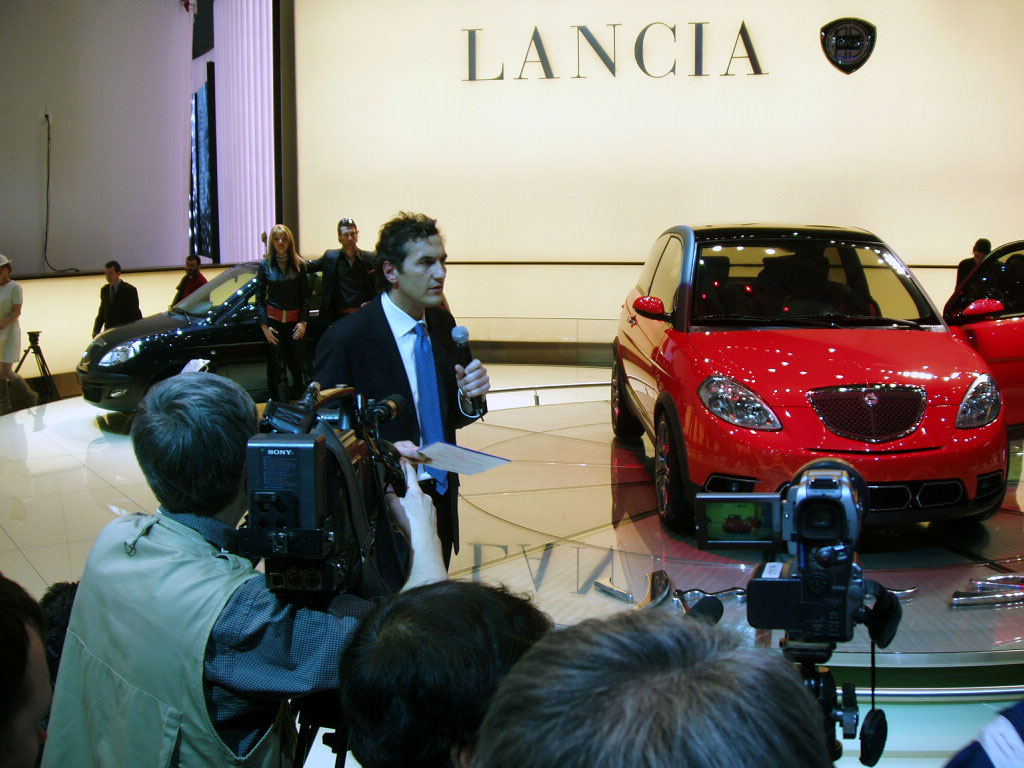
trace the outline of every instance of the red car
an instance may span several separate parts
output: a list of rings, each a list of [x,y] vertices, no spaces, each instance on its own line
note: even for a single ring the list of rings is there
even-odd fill
[[[655,444],[655,480],[660,518],[670,528],[685,531],[693,528],[696,492],[778,492],[807,461],[829,455],[853,462],[870,486],[867,523],[964,518],[985,519],[997,510],[1005,494],[1008,459],[1007,431],[1000,389],[986,361],[949,329],[911,273],[884,242],[865,230],[814,226],[737,225],[671,228],[658,239],[624,304],[613,354],[612,421],[616,436],[636,439],[646,430]],[[957,317],[989,319],[962,309]]]

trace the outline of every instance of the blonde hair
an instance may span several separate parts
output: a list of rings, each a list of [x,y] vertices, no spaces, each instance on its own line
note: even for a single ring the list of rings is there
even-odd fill
[[[283,224],[275,224],[271,230],[267,239],[267,248],[266,259],[274,263],[276,259],[276,253],[273,246],[273,239],[276,232],[282,232],[287,236],[289,241],[288,258],[291,264],[291,268],[296,272],[301,272],[305,270],[305,262],[299,254],[295,237],[289,227]]]

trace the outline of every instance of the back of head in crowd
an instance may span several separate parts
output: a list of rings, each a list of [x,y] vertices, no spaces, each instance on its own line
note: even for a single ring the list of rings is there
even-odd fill
[[[363,768],[467,765],[482,717],[499,682],[525,651],[552,627],[550,620],[527,599],[494,587],[462,581],[448,581],[422,586],[387,599],[362,621],[350,645],[342,655],[340,669],[342,710],[349,727],[349,747]]]
[[[481,726],[473,768],[524,766],[535,768],[778,768],[831,767],[822,713],[793,665],[773,650],[739,646],[739,638],[725,629],[663,611],[630,611],[606,620],[590,620],[549,634],[528,651],[503,681]]]
[[[424,214],[400,212],[397,216],[384,224],[380,229],[375,251],[377,255],[376,264],[376,287],[378,291],[385,291],[389,286],[382,265],[386,262],[392,262],[400,273],[404,268],[404,260],[407,256],[406,245],[410,242],[427,239],[440,234],[436,220]]]
[[[45,739],[42,723],[49,710],[51,691],[43,643],[46,633],[46,620],[38,604],[21,586],[0,574],[0,768],[31,768],[35,763],[41,746]]]
[[[140,467],[157,499],[167,511],[213,515],[224,509],[236,496],[243,482],[247,440],[258,430],[257,411],[252,398],[235,382],[211,373],[180,373],[153,386],[138,409],[131,428],[131,440]]]

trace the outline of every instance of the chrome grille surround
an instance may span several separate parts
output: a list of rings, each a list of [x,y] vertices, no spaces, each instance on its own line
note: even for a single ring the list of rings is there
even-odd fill
[[[808,392],[808,399],[826,428],[839,436],[870,443],[881,443],[901,438],[914,432],[923,418],[927,402],[927,392],[922,386],[881,384],[877,385],[857,385],[823,388]]]

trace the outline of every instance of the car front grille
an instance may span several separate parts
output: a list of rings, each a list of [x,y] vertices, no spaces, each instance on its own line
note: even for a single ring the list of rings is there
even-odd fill
[[[825,426],[835,434],[852,439],[874,443],[890,441],[910,434],[917,428],[923,418],[927,397],[923,387],[895,385],[865,385],[827,388],[815,390],[808,394],[809,400]]]

